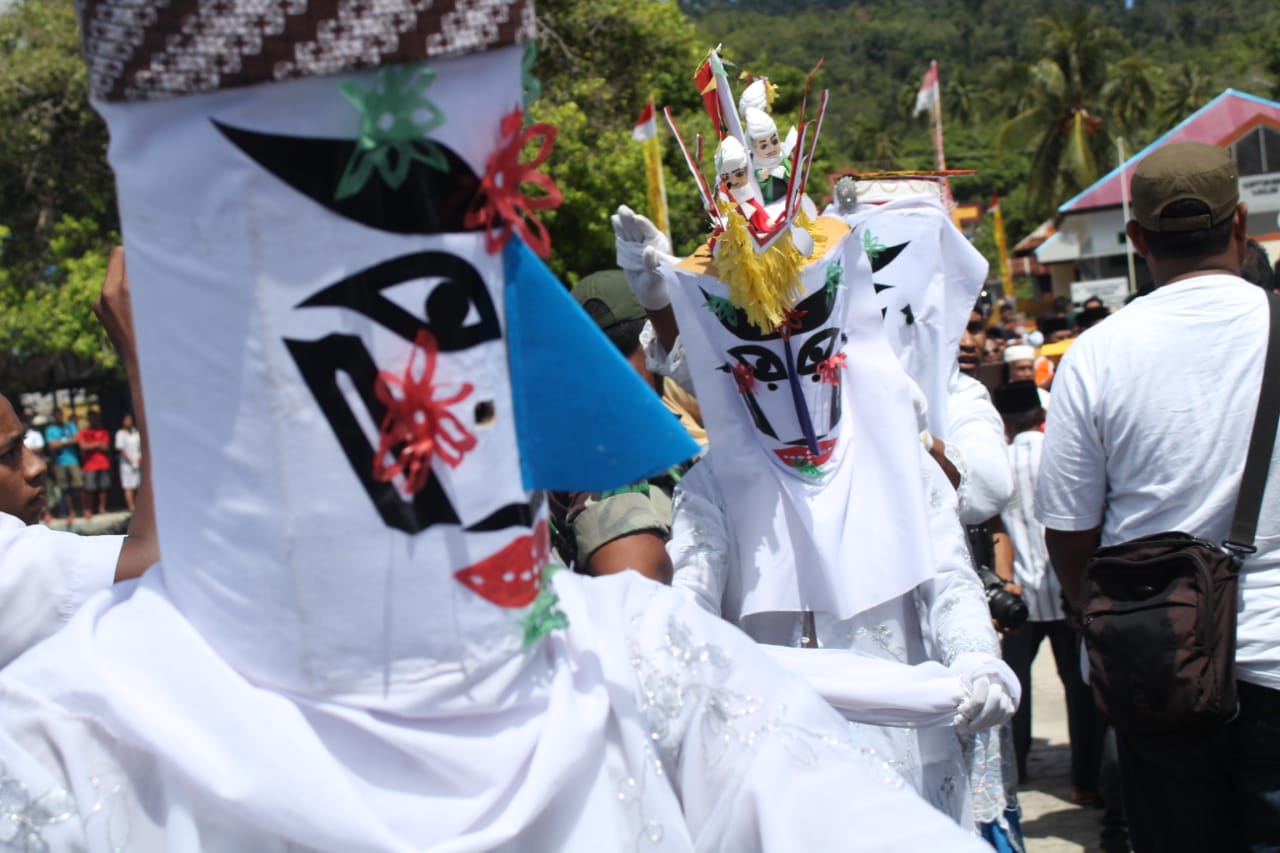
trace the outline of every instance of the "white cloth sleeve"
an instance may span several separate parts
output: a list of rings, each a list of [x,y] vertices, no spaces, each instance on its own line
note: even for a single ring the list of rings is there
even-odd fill
[[[923,465],[928,506],[930,537],[934,551],[936,574],[934,579],[917,587],[917,597],[924,610],[924,623],[928,628],[928,639],[933,649],[933,657],[949,667],[964,652],[978,652],[998,660],[1000,656],[999,640],[991,623],[990,613],[981,584],[973,568],[963,530],[956,516],[956,497],[938,465]]]
[[[6,665],[28,648],[57,631],[84,602],[88,597],[112,585],[124,536],[82,536],[72,533],[51,530],[41,525],[26,525],[17,517],[0,513],[0,600],[3,604],[3,619],[0,623],[0,667]]]
[[[677,337],[670,352],[666,351],[658,341],[650,321],[646,320],[640,335],[640,342],[645,353],[647,369],[657,374],[669,377],[688,393],[696,396],[689,364],[685,354],[681,339]]]
[[[734,549],[725,522],[725,511],[718,487],[705,458],[687,472],[675,490],[671,531],[667,546],[674,570],[672,586],[694,600],[703,609],[716,616],[723,616],[723,602],[725,589],[731,567],[731,555]]]
[[[950,725],[965,695],[960,678],[938,662],[930,661],[910,666],[843,649],[808,649],[761,645],[762,649],[786,669],[804,678],[834,708],[851,721],[878,725],[921,726]]]
[[[948,396],[947,433],[945,437],[945,455],[960,472],[960,482],[956,489],[960,519],[963,524],[978,524],[1000,513],[1012,498],[1013,478],[1007,455],[1003,422],[993,406],[985,386],[970,377],[957,373]]]
[[[1066,531],[1085,531],[1101,525],[1106,498],[1106,455],[1094,415],[1094,396],[1079,367],[1080,353],[1073,348],[1064,357],[1054,378],[1053,406],[1049,409],[1035,492],[1036,518],[1048,528]]]

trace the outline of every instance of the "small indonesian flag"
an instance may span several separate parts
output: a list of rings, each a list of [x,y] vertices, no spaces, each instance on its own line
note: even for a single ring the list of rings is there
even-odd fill
[[[923,79],[921,86],[917,94],[913,115],[918,115],[922,112],[929,111],[940,102],[939,83],[937,63],[935,59],[931,64]]]
[[[632,136],[633,140],[642,144],[646,179],[649,214],[656,226],[665,234],[670,235],[667,202],[659,138],[657,132],[654,103],[651,96],[637,120]]]
[[[993,197],[986,211],[988,213],[993,213],[999,211],[1000,207],[1000,202],[998,192],[993,192]]]
[[[656,136],[657,130],[654,103],[651,98],[645,106],[635,125],[632,136],[633,141],[644,142]]]

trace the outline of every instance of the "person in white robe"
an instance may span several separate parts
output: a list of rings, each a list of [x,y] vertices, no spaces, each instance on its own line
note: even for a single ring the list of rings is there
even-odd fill
[[[923,456],[908,380],[884,340],[866,253],[842,222],[824,217],[809,228],[815,249],[799,269],[775,257],[759,261],[759,270],[783,267],[799,276],[792,287],[770,283],[785,296],[771,306],[779,319],[759,322],[760,300],[744,299],[736,280],[761,279],[737,251],[732,227],[687,259],[663,261],[663,240],[645,219],[622,207],[614,217],[619,262],[652,314],[669,301],[681,331],[662,372],[688,371],[704,414],[711,449],[679,486],[670,547],[676,584],[709,611],[732,621],[762,643],[790,649],[774,655],[821,686],[840,683],[820,670],[877,658],[897,665],[899,689],[893,702],[880,705],[851,688],[823,693],[852,720],[880,725],[867,731],[926,798],[965,825],[970,825],[969,784],[951,722],[968,731],[1003,722],[1017,705],[1018,687],[1002,661],[980,586],[971,570],[952,491],[939,468]],[[956,690],[946,711],[943,692],[929,691],[946,667]],[[667,355],[651,334],[646,338],[651,365]],[[795,251],[786,239],[759,253]],[[913,715],[902,708],[918,698]],[[907,723],[921,728],[884,728]]]
[[[542,489],[616,487],[691,455],[691,442],[535,256],[550,246],[510,178],[525,141],[550,136],[549,127],[524,124],[522,73],[535,15],[523,0],[474,9],[383,5],[352,12],[329,4],[196,3],[182,8],[103,0],[82,5],[92,96],[109,126],[151,430],[149,455],[163,560],[140,579],[94,596],[65,628],[0,673],[0,846],[26,850],[304,851],[814,851],[838,839],[842,849],[980,849],[906,787],[821,699],[736,630],[633,572],[594,580],[552,570]],[[543,378],[555,370],[563,400],[547,400]]]

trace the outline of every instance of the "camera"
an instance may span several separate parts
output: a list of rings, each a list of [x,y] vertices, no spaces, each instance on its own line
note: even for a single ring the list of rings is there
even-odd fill
[[[1027,621],[1029,613],[1027,606],[1020,596],[1005,589],[1005,581],[986,565],[977,565],[976,572],[983,587],[991,615],[1002,630],[1011,630],[1019,628]]]

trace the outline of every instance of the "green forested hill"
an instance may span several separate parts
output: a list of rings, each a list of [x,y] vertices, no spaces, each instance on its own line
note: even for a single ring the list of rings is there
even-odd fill
[[[722,42],[730,58],[755,72],[792,81],[821,57],[825,61],[816,83],[831,89],[831,105],[820,151],[829,165],[866,170],[932,166],[932,143],[926,117],[912,118],[916,90],[931,58],[939,61],[948,166],[978,170],[978,177],[952,182],[957,197],[986,201],[994,189],[1002,193],[1011,238],[1017,239],[1070,196],[1116,165],[1115,139],[1122,136],[1131,154],[1229,86],[1266,97],[1280,97],[1280,9],[1273,0],[1225,0],[1209,3],[1180,0],[1136,0],[1128,10],[1122,1],[1066,3],[1047,0],[876,0],[854,3],[813,0],[715,0],[683,4],[707,44]]]

